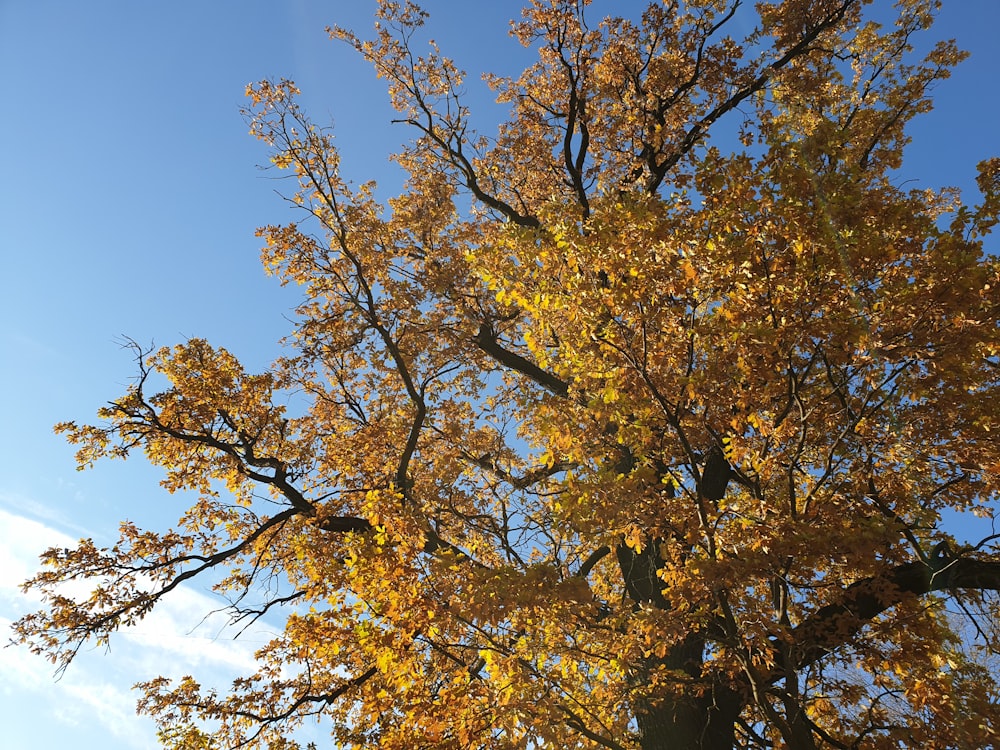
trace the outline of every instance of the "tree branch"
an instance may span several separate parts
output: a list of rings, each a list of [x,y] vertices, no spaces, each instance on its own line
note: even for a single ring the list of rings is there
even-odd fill
[[[474,337],[473,341],[479,348],[501,364],[524,375],[558,396],[567,397],[569,393],[568,384],[525,358],[500,346],[496,339],[496,335],[489,325],[484,323],[480,327],[478,334]]]
[[[968,589],[1000,591],[1000,562],[952,556],[946,548],[939,548],[929,563],[915,561],[898,566],[881,575],[855,582],[846,589],[840,602],[820,608],[792,631],[794,664],[797,670],[810,665],[849,641],[867,624],[881,613],[900,603],[909,596],[920,596],[936,591],[951,591],[957,589]]]
[[[748,84],[738,90],[698,120],[688,129],[677,148],[666,158],[657,164],[652,152],[647,160],[650,175],[644,188],[649,195],[655,193],[663,181],[668,171],[673,167],[703,139],[711,126],[724,115],[736,108],[744,101],[766,87],[776,73],[788,66],[791,62],[811,49],[810,45],[824,32],[832,28],[843,19],[851,6],[857,4],[858,0],[845,0],[841,5],[803,34],[797,43],[790,48],[779,58],[768,65]],[[730,12],[729,17],[735,12],[735,6]]]

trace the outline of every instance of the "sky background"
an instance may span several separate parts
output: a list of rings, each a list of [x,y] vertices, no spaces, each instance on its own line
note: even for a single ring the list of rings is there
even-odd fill
[[[267,150],[250,136],[240,113],[245,85],[264,78],[291,77],[303,91],[302,100],[314,121],[334,123],[345,175],[358,182],[376,177],[389,190],[399,183],[386,158],[409,134],[393,124],[383,85],[346,45],[329,41],[323,27],[337,23],[367,33],[374,7],[370,0],[264,2],[260,0],[92,0],[0,0],[0,467],[0,629],[37,605],[16,588],[31,573],[42,549],[92,536],[99,545],[113,543],[123,517],[157,529],[174,522],[187,503],[158,489],[159,474],[139,460],[103,464],[83,474],[75,471],[72,448],[52,433],[52,425],[63,420],[92,421],[95,409],[121,393],[135,369],[121,337],[167,346],[197,335],[233,351],[250,370],[263,369],[277,354],[298,294],[265,277],[258,260],[257,226],[291,221],[297,216],[276,192],[293,189],[257,167],[267,162]],[[195,673],[219,684],[250,665],[250,653],[267,638],[267,623],[235,642],[214,619],[198,624],[217,603],[196,587],[184,589],[140,627],[112,642],[112,651],[87,652],[55,683],[51,665],[19,648],[0,648],[0,746],[5,750],[58,748],[128,750],[156,747],[151,721],[134,717],[133,682],[158,675]],[[973,55],[935,93],[936,110],[915,122],[903,178],[915,186],[958,185],[974,198],[975,163],[998,153],[1000,1],[946,0],[933,37],[954,38]],[[428,33],[469,73],[471,101],[481,94],[480,71],[515,72],[526,55],[506,34],[507,21],[519,13],[520,2],[425,2],[431,16]],[[632,3],[604,3],[620,12]]]

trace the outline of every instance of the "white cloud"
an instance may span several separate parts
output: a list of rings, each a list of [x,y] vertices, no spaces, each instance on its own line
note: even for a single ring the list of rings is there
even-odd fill
[[[62,724],[63,731],[96,733],[115,737],[118,743],[107,743],[106,747],[152,750],[156,747],[154,726],[150,720],[139,717],[135,712],[136,697],[126,689],[131,683],[127,674],[118,669],[107,669],[98,664],[100,653],[84,653],[59,681],[54,678],[53,666],[43,658],[30,654],[27,649],[9,646],[0,650],[0,673],[5,677],[0,683],[0,693],[5,707],[26,706],[11,718],[16,722],[46,723],[45,730],[50,733],[57,731],[51,724]],[[0,630],[9,631],[10,619],[0,616]]]
[[[64,527],[73,527],[60,511],[44,503],[39,502],[20,493],[0,489],[0,505],[4,505],[15,510],[17,514],[47,521],[55,522]],[[71,494],[78,496],[79,492],[72,484],[63,479],[55,478],[55,484]]]
[[[149,748],[156,747],[152,722],[136,716],[134,694],[106,681],[96,683],[89,680],[87,683],[75,682],[66,686],[65,690],[73,705],[72,713],[63,719],[70,722],[77,721],[97,722],[107,729],[111,734],[127,743],[130,747],[141,748]]]
[[[59,722],[68,730],[98,726],[117,741],[106,746],[142,750],[155,747],[153,723],[135,715],[136,695],[127,689],[134,683],[162,675],[174,678],[193,673],[203,684],[224,687],[235,676],[254,670],[253,652],[275,633],[264,626],[253,627],[235,641],[225,613],[209,614],[221,607],[220,599],[185,586],[170,593],[142,623],[112,637],[110,652],[84,649],[58,682],[53,680],[53,666],[42,658],[30,654],[24,647],[0,648],[0,696],[22,698],[30,695],[47,722]],[[7,634],[12,621],[39,606],[38,595],[21,593],[18,586],[39,568],[38,555],[49,546],[74,546],[77,540],[39,521],[0,509],[0,630]]]
[[[71,537],[32,519],[0,509],[0,596],[4,600],[11,598],[25,598],[17,591],[19,586],[39,568],[39,555],[47,548],[56,546],[63,547],[76,543]]]
[[[9,646],[0,650],[0,672],[6,678],[0,682],[0,695],[9,696],[16,690],[37,690],[51,681],[51,666],[46,662],[30,654],[26,649]],[[5,633],[9,632],[12,621],[5,617],[0,616],[0,627]]]
[[[154,611],[135,627],[123,632],[123,637],[144,649],[144,662],[151,667],[161,663],[160,671],[182,662],[191,672],[206,667],[236,672],[248,672],[254,669],[253,652],[273,637],[275,631],[259,626],[250,628],[238,638],[225,613],[217,612],[221,604],[218,598],[205,595],[188,588],[181,587],[170,594]]]

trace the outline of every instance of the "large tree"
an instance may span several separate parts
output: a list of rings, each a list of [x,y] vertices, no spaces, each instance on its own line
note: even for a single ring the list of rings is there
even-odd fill
[[[93,426],[60,424],[86,464],[139,451],[165,471],[165,487],[198,496],[175,528],[159,534],[124,523],[118,544],[48,550],[43,571],[25,585],[46,595],[45,609],[17,623],[18,638],[65,668],[81,645],[139,620],[182,583],[205,576],[230,600],[233,616],[285,623],[283,633],[257,653],[259,668],[221,695],[191,678],[150,680],[140,702],[171,747],[292,747],[295,727],[319,715],[340,747],[740,749],[744,748],[984,748],[1000,741],[1000,686],[989,661],[1000,646],[995,624],[1000,555],[992,539],[961,547],[941,525],[946,510],[992,514],[1000,488],[1000,264],[981,247],[1000,210],[1000,159],[979,164],[981,201],[965,204],[954,191],[910,190],[899,176],[910,118],[930,109],[929,90],[964,56],[949,42],[914,60],[913,41],[933,21],[934,0],[866,3],[861,0],[783,0],[745,8],[736,0],[652,2],[640,18],[591,20],[581,0],[534,0],[511,33],[538,57],[518,78],[486,77],[509,116],[492,137],[476,132],[463,96],[463,73],[434,47],[420,55],[416,38],[425,16],[416,6],[382,2],[373,39],[330,29],[372,63],[414,138],[394,159],[408,177],[402,194],[381,204],[374,186],[344,179],[330,133],[300,111],[291,81],[264,82],[248,88],[251,131],[273,148],[273,163],[298,177],[302,223],[261,228],[266,269],[304,292],[284,354],[267,373],[248,374],[231,354],[202,340],[137,354],[138,378]],[[63,582],[83,578],[96,586],[88,599],[67,596]]]

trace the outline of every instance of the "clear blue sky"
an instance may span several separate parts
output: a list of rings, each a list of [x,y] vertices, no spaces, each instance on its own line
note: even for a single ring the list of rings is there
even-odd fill
[[[323,26],[336,23],[367,32],[374,2],[358,0],[264,2],[260,0],[147,2],[140,0],[0,0],[0,259],[0,628],[32,606],[15,588],[30,572],[40,549],[86,535],[109,544],[122,517],[159,528],[175,520],[183,502],[157,489],[158,475],[138,461],[75,473],[71,449],[50,431],[57,420],[88,421],[99,406],[120,393],[134,369],[116,341],[123,335],[167,345],[198,335],[231,349],[251,368],[262,368],[275,356],[296,296],[263,276],[254,227],[291,220],[295,215],[274,192],[283,186],[255,166],[266,162],[267,152],[248,135],[240,114],[245,84],[270,76],[296,79],[313,119],[334,122],[348,177],[395,182],[385,157],[409,134],[392,125],[383,86],[349,49],[326,38]],[[150,724],[132,717],[131,683],[160,672],[225,675],[245,664],[254,641],[234,643],[209,625],[190,632],[206,606],[205,592],[191,588],[141,633],[115,642],[111,654],[86,654],[57,685],[51,682],[51,666],[16,649],[0,649],[0,746],[7,750],[54,748],[120,750],[155,747]],[[974,55],[935,93],[936,111],[916,123],[905,176],[917,184],[971,187],[976,161],[998,154],[1000,1],[947,0],[935,35],[955,38]],[[473,94],[481,70],[510,71],[524,53],[505,36],[506,20],[518,14],[519,2],[430,1],[430,35],[470,73]]]

